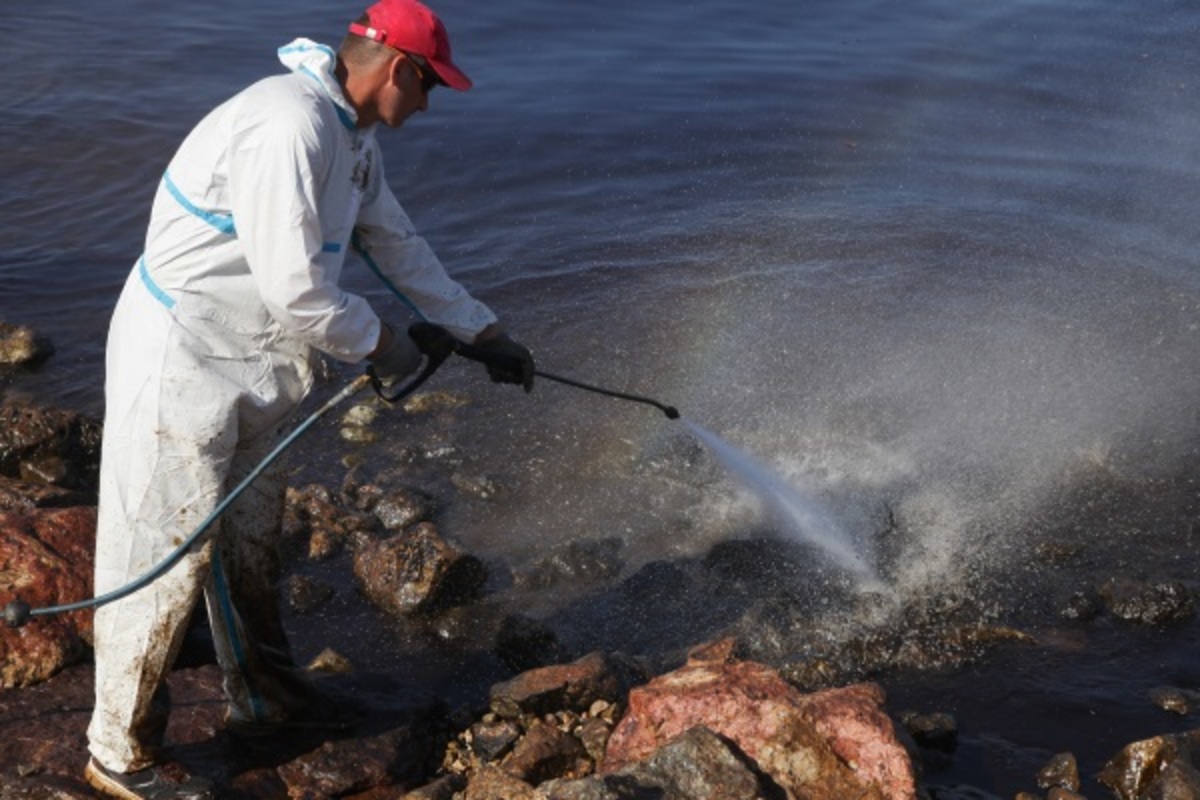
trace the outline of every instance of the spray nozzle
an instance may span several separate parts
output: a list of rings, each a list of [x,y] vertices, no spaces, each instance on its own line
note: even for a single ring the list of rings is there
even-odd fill
[[[23,626],[28,622],[32,615],[32,610],[29,604],[23,601],[18,598],[8,603],[3,610],[3,618],[9,627],[14,628],[18,628]]]

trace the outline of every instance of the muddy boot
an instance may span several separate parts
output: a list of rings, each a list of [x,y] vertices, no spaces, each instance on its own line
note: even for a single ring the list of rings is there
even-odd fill
[[[215,796],[211,782],[205,779],[191,776],[175,765],[158,765],[131,773],[121,773],[110,771],[98,763],[95,759],[91,759],[85,770],[85,777],[88,783],[104,796],[129,800],[214,800]]]

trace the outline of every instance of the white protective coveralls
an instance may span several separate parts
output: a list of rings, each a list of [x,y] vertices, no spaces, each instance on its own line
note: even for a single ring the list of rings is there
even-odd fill
[[[147,572],[178,545],[278,442],[286,423],[313,382],[310,361],[314,349],[350,363],[363,359],[378,343],[381,323],[364,298],[346,293],[337,284],[351,247],[420,314],[468,341],[497,318],[450,278],[386,185],[374,129],[360,129],[335,77],[335,54],[331,48],[300,38],[278,52],[290,72],[259,81],[210,112],[187,137],[168,167],[154,201],[145,247],[119,297],[109,332],[95,579],[96,594],[110,591]],[[233,721],[276,722],[303,703],[309,686],[293,663],[282,628],[273,586],[280,570],[276,545],[283,509],[283,481],[268,470],[224,513],[203,544],[155,582],[95,614],[96,707],[88,731],[90,752],[108,769],[129,772],[151,765],[166,722],[165,678],[181,644],[192,610],[203,590]]]

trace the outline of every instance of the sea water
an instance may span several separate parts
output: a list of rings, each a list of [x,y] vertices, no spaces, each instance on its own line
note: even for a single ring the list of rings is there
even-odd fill
[[[852,573],[861,587],[875,589],[882,586],[882,581],[863,555],[857,552],[850,537],[837,522],[829,510],[812,491],[794,482],[789,482],[761,461],[690,419],[683,421],[696,437],[700,439],[721,462],[729,472],[755,494],[764,504],[782,532],[815,547],[825,560]]]

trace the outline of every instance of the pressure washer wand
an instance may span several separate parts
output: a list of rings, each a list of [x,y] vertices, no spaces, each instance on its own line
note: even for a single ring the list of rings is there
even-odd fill
[[[662,411],[668,419],[674,420],[680,418],[680,413],[675,407],[667,405],[650,398],[619,392],[591,385],[535,369],[534,375],[563,384],[599,394],[630,401],[647,404],[655,407]]]
[[[503,356],[499,356],[485,347],[461,342],[443,328],[432,323],[418,322],[409,327],[409,334],[418,347],[432,362],[436,359],[438,364],[452,353],[486,365],[505,367]],[[556,382],[602,395],[653,406],[659,409],[670,419],[678,419],[681,415],[676,408],[646,397],[616,391],[584,383],[535,369],[534,375]]]

